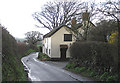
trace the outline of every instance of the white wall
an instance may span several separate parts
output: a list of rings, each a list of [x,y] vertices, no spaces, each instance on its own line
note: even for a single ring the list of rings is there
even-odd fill
[[[43,49],[43,53],[47,54],[50,58],[51,57],[51,53],[50,51],[49,53],[49,48],[51,52],[51,38],[52,37],[47,37],[49,38],[44,38],[43,43],[44,44]],[[46,50],[47,50],[47,51],[46,52]]]
[[[63,27],[59,30],[53,35],[51,37],[52,42],[51,43],[51,57],[54,58],[60,58],[61,57],[60,50],[60,45],[68,45],[69,47],[70,43],[73,43],[74,42],[74,38],[72,35],[72,41],[64,41],[64,34],[70,34],[65,28],[67,27]],[[66,56],[67,58],[70,57],[68,51],[65,53],[67,53]]]
[[[60,45],[68,45],[68,49],[66,53],[66,56],[67,58],[70,57],[69,49],[70,45],[70,42],[72,44],[75,40],[75,38],[72,34],[72,41],[64,41],[64,34],[70,34],[72,33],[68,32],[68,28],[66,28],[65,26],[60,29],[50,37],[46,38],[44,38],[43,42],[44,46],[43,49],[43,53],[44,53],[48,55],[49,57],[54,58],[60,58],[61,57],[60,50]],[[83,29],[80,29],[85,27],[83,26],[80,28],[79,29],[79,30],[83,35],[84,31]],[[94,27],[90,22],[89,26]],[[48,52],[46,53],[46,49],[48,49]],[[49,48],[50,50],[50,55],[49,52]]]
[[[42,52],[45,53],[45,48],[44,43],[45,45],[45,39],[41,40],[43,41]]]
[[[48,50],[47,54],[50,58],[51,56],[51,37],[47,38],[47,45],[48,43],[47,48]],[[50,52],[49,53],[49,51],[50,51]]]

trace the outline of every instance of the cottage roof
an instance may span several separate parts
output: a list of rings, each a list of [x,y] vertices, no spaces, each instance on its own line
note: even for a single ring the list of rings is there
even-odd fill
[[[70,29],[72,29],[66,25],[62,25],[60,26],[55,28],[51,31],[43,36],[43,38],[51,37],[51,36],[64,26]],[[77,23],[79,24],[76,24],[72,27],[76,27],[77,29],[81,27],[82,25],[82,23]],[[89,22],[95,26],[91,21]]]
[[[90,22],[94,27],[96,27],[91,21]]]
[[[43,36],[43,38],[46,38],[51,36],[55,33],[61,28],[64,26],[66,26],[68,29],[68,26],[66,25],[62,25],[58,27],[53,29],[53,30]]]

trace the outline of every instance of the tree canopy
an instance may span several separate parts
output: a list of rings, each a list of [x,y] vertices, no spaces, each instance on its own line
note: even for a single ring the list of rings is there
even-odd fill
[[[50,29],[48,30],[52,30],[52,29],[57,27],[63,24],[69,25],[71,21],[71,20],[73,17],[77,17],[77,20],[78,18],[80,22],[81,16],[81,9],[85,8],[84,3],[76,1],[66,1],[68,2],[64,1],[59,1],[61,2],[50,2],[44,5],[41,12],[35,12],[33,15],[34,19],[36,19],[39,23],[43,25],[43,27]]]
[[[89,36],[88,39],[90,40],[99,41],[106,42],[107,41],[107,37],[109,37],[110,36],[112,32],[114,32],[118,30],[117,23],[117,22],[113,20],[108,20],[110,21],[106,20],[104,20],[98,23],[97,24],[96,28],[94,28],[89,32]]]
[[[40,32],[36,31],[30,31],[32,32],[28,32],[24,35],[26,36],[26,41],[28,44],[32,44],[33,45],[37,43],[37,42],[42,40],[42,34]]]

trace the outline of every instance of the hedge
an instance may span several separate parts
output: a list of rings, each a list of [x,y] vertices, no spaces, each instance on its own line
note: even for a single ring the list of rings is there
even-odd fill
[[[71,45],[70,50],[70,54],[73,59],[71,60],[73,60],[75,64],[78,64],[75,66],[86,66],[88,68],[90,67],[94,69],[100,74],[105,73],[103,72],[108,72],[112,74],[115,73],[119,72],[118,71],[118,48],[115,46],[114,45],[102,42],[88,41],[84,41],[80,42],[76,42]]]
[[[11,35],[9,33],[5,28],[2,28],[2,82],[13,81],[27,81],[27,77],[25,71],[24,73],[24,68],[21,62],[21,57],[20,59],[21,55],[20,57],[18,53],[17,43],[14,37]]]

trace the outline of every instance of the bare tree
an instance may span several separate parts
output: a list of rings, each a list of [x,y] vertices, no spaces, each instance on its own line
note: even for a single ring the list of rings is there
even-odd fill
[[[26,38],[26,42],[30,44],[31,45],[35,45],[37,42],[42,40],[42,35],[44,35],[37,31],[30,31],[32,32],[28,32],[25,34]]]
[[[80,23],[79,20],[73,19],[75,22],[75,24],[71,24],[71,29],[68,30],[69,32],[73,34],[73,35],[76,39],[74,40],[78,41],[83,40],[87,40],[88,38],[87,39],[88,35],[88,34],[91,29],[92,28],[93,28],[91,25],[92,22],[90,22],[98,18],[95,16],[100,12],[97,11],[96,13],[96,8],[97,4],[96,4],[93,2],[92,2],[88,4],[88,2],[84,2],[85,4],[85,8],[83,8],[81,12],[83,14],[81,16],[82,20],[82,24],[83,24],[82,27],[80,27],[78,26],[82,26],[80,25],[81,21]],[[80,29],[77,28],[79,27]],[[76,24],[77,22],[78,24]]]
[[[109,38],[110,40],[109,34],[110,36],[111,32],[114,32],[118,30],[117,26],[117,22],[113,20],[102,20],[102,21],[96,24],[96,28],[92,29],[89,34],[88,39],[88,40],[97,41],[108,42]]]
[[[103,15],[104,13],[105,18],[106,17],[108,16],[109,18],[113,19],[117,22],[118,34],[118,38],[117,36],[118,40],[118,46],[120,46],[120,1],[116,0],[117,1],[108,1],[104,3],[101,3],[101,8],[97,8],[97,10],[101,12]]]
[[[101,3],[101,7],[96,9],[101,12],[101,13],[105,15],[106,18],[108,15],[108,17],[116,20],[118,24],[118,30],[120,27],[120,23],[119,25],[120,21],[120,10],[119,5],[120,7],[120,1],[119,1],[115,0],[117,1],[112,2],[114,1],[110,1],[103,3]]]
[[[62,1],[60,2],[50,2],[44,5],[44,7],[43,7],[41,12],[35,12],[33,15],[34,19],[36,19],[39,23],[43,25],[44,28],[48,28],[49,30],[53,30],[52,29],[57,27],[63,24],[69,25],[72,18],[75,17],[78,19],[81,19],[81,10],[82,12],[81,8],[82,9],[85,7],[83,3],[79,1],[80,2],[76,1],[70,1],[68,2]]]
[[[101,8],[98,8],[98,11],[102,12],[101,13],[105,15],[105,17],[109,16],[108,17],[113,19],[116,21],[117,21],[118,34],[117,38],[118,40],[117,47],[118,45],[118,50],[120,50],[119,46],[120,48],[120,1],[118,0],[114,0],[116,1],[109,1],[105,3],[103,3],[101,4]],[[120,65],[120,60],[119,62],[120,57],[118,57],[118,58],[118,62],[119,60],[118,65]],[[118,56],[120,55],[120,51],[118,51]]]

